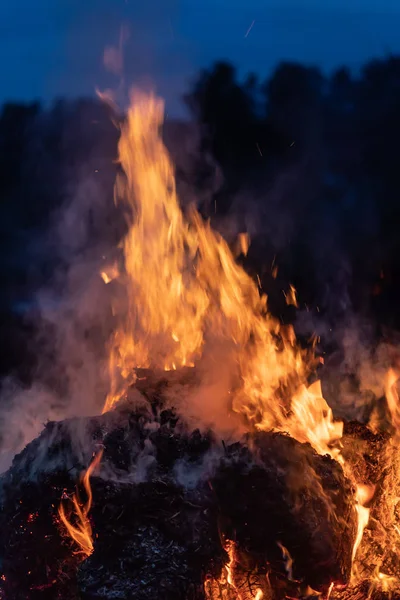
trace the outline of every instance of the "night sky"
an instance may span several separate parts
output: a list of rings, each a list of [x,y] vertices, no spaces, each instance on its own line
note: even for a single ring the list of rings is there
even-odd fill
[[[166,97],[171,113],[179,111],[179,97],[197,70],[217,59],[228,59],[238,66],[240,73],[254,71],[265,77],[282,58],[317,64],[326,71],[344,63],[356,68],[370,57],[400,52],[400,0],[144,0],[140,2],[131,0],[3,0],[0,4],[0,47],[1,51],[0,78],[1,83],[0,102],[6,99],[51,99],[57,96],[91,95],[95,88],[116,87],[118,80],[106,74],[103,65],[103,53],[106,46],[118,43],[121,24],[129,24],[130,40],[125,49],[125,78],[128,83],[148,75],[156,82],[158,90]],[[137,8],[141,3],[147,8]]]

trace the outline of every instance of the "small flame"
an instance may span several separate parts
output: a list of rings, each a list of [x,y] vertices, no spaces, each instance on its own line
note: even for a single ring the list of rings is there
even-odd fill
[[[399,396],[398,391],[396,385],[400,376],[391,367],[386,374],[385,383],[385,394],[388,406],[391,416],[393,426],[396,430],[396,434],[400,434],[400,407]]]
[[[285,546],[284,546],[279,542],[277,542],[278,545],[282,552],[282,555],[285,562],[285,569],[287,573],[288,580],[290,581],[294,581],[293,578],[293,560],[289,552]]]
[[[240,233],[238,236],[238,252],[239,256],[241,254],[245,256],[247,255],[250,244],[250,239],[248,234],[246,233]]]
[[[371,598],[374,592],[377,590],[390,596],[393,589],[398,586],[399,582],[398,577],[390,576],[380,571],[380,567],[378,565],[373,576],[371,579],[369,591],[368,598]]]
[[[223,588],[226,584],[234,592],[235,600],[243,600],[243,594],[239,590],[235,582],[235,568],[237,563],[235,543],[230,540],[226,540],[223,546],[229,557],[228,561],[224,567],[219,582]],[[251,600],[261,600],[264,595],[263,591],[258,587],[251,596]],[[229,594],[229,598],[234,597]],[[248,598],[247,594],[245,598]]]
[[[233,542],[229,540],[225,544],[225,549],[228,554],[229,562],[225,565],[226,573],[228,584],[236,589],[236,587],[233,581],[233,568],[235,561],[235,556],[234,552],[235,550],[235,546]]]
[[[301,442],[309,442],[319,454],[329,454],[343,464],[343,459],[338,448],[331,447],[333,443],[339,441],[343,434],[343,422],[334,420],[332,411],[324,398],[322,393],[321,382],[318,380],[308,387],[302,385],[299,390],[292,399],[292,407],[293,414],[288,420],[288,425],[287,429],[290,434]]]
[[[365,506],[372,498],[375,492],[375,486],[371,485],[357,485],[356,496],[356,508],[358,516],[358,525],[356,539],[353,548],[352,556],[353,562],[355,557],[363,536],[364,531],[369,521],[370,509]]]
[[[77,523],[75,526],[66,515],[63,501],[61,502],[58,511],[61,520],[71,538],[78,544],[79,548],[78,552],[88,556],[93,553],[93,547],[92,530],[88,515],[92,505],[92,491],[90,483],[90,476],[99,464],[103,453],[102,449],[94,458],[82,478],[82,483],[86,493],[87,499],[85,503],[81,505],[77,491],[72,497],[73,511],[76,517]]]
[[[226,354],[222,359],[231,371],[230,408],[253,429],[284,432],[301,442],[309,442],[318,453],[330,455],[341,463],[347,473],[351,475],[340,451],[339,441],[343,433],[343,423],[335,421],[332,411],[323,396],[320,381],[308,386],[308,379],[318,363],[314,349],[305,350],[298,344],[292,327],[284,326],[267,311],[267,297],[261,293],[259,286],[236,261],[234,254],[224,239],[205,222],[194,207],[183,213],[178,199],[173,166],[160,134],[164,109],[162,99],[134,90],[126,120],[122,126],[118,149],[121,168],[115,186],[116,200],[124,203],[128,217],[128,232],[122,242],[124,269],[122,280],[126,286],[128,309],[115,314],[118,324],[111,343],[109,364],[111,385],[103,412],[110,410],[125,396],[130,385],[136,382],[138,368],[149,368],[169,371],[198,364],[209,346],[224,347]],[[353,551],[354,557],[369,517],[361,485],[357,492],[358,532]],[[238,239],[237,250],[246,255],[248,248],[248,236],[242,233]],[[295,288],[291,285],[286,295],[287,303],[298,307]],[[228,580],[232,580],[233,545],[227,545],[230,561],[226,568]],[[389,406],[399,405],[393,385],[387,385],[391,396]],[[272,276],[277,277],[277,266],[272,264]]]
[[[297,299],[296,290],[294,286],[290,285],[289,290],[285,295],[287,305],[294,305],[292,306],[298,307],[298,303]]]

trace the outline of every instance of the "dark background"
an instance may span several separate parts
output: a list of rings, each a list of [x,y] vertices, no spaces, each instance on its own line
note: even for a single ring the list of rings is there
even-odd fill
[[[1,3],[0,9],[0,272],[0,399],[5,405],[4,375],[31,391],[38,380],[58,396],[98,396],[99,359],[107,359],[106,343],[110,328],[109,291],[97,273],[112,259],[124,229],[124,220],[113,202],[118,136],[115,114],[95,97],[95,88],[115,90],[120,107],[126,106],[126,91],[130,84],[152,80],[158,93],[166,99],[165,139],[175,162],[181,203],[194,202],[231,243],[239,231],[250,231],[250,253],[242,262],[254,277],[258,276],[272,312],[284,321],[293,321],[304,339],[314,332],[321,336],[321,350],[332,356],[340,345],[346,372],[364,371],[365,356],[389,339],[393,341],[400,325],[397,306],[400,288],[398,181],[400,117],[400,5],[393,0],[232,0],[157,0],[145,4],[127,0],[43,0]],[[290,282],[298,289],[299,310],[286,306],[284,293]],[[21,410],[25,411],[26,395],[21,395]],[[49,419],[47,407],[39,419]],[[94,388],[85,393],[88,380]]]
[[[281,60],[296,61],[306,64],[315,64],[329,74],[344,63],[355,72],[371,57],[381,57],[400,52],[400,6],[397,0],[262,0],[203,0],[148,0],[142,3],[135,0],[54,0],[18,1],[4,0],[0,6],[0,102],[6,99],[29,100],[42,97],[47,103],[56,97],[93,96],[96,87],[103,89],[111,85],[104,70],[102,58],[106,45],[118,45],[121,23],[128,26],[130,35],[124,46],[126,82],[132,82],[143,76],[152,78],[160,94],[167,99],[168,111],[176,116],[185,111],[180,98],[199,69],[208,67],[216,59],[228,60],[237,66],[241,78],[251,69],[265,79]]]
[[[400,255],[399,224],[400,57],[390,56],[368,62],[357,76],[344,67],[327,77],[317,68],[282,62],[268,79],[260,80],[251,75],[240,80],[231,64],[217,63],[200,73],[184,99],[192,118],[190,123],[171,120],[165,125],[166,139],[176,160],[178,183],[183,195],[188,190],[200,199],[200,210],[218,227],[232,211],[244,215],[244,221],[254,213],[256,225],[245,268],[260,277],[272,311],[284,320],[294,318],[286,307],[282,291],[291,281],[297,289],[301,308],[316,312],[328,322],[344,318],[349,312],[368,317],[380,337],[386,329],[399,328]],[[40,316],[34,301],[39,290],[50,285],[62,293],[71,260],[90,251],[99,252],[99,239],[107,249],[116,245],[122,233],[120,217],[111,197],[116,168],[118,129],[113,125],[109,108],[96,99],[60,100],[45,108],[37,103],[8,103],[3,106],[0,118],[0,178],[1,374],[16,372],[27,379],[38,359],[37,338]],[[71,201],[87,208],[76,212],[61,236],[59,223]],[[192,139],[190,169],[176,151],[186,139]],[[273,265],[279,265],[278,279],[272,278]],[[85,221],[85,235],[79,233]],[[219,169],[219,184],[214,184]]]

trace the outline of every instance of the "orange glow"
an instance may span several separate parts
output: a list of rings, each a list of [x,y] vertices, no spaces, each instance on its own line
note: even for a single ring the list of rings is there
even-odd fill
[[[222,572],[219,581],[221,587],[230,590],[229,598],[235,598],[235,600],[244,600],[244,597],[249,598],[248,594],[241,594],[235,581],[235,571],[237,564],[235,544],[232,540],[226,540],[224,544],[224,548],[228,555],[229,559]],[[251,600],[260,600],[264,597],[263,591],[258,587],[251,596]]]
[[[296,292],[295,288],[291,285],[289,286],[289,290],[286,294],[286,302],[288,305],[292,305],[296,307],[298,307]]]
[[[393,426],[397,432],[395,433],[400,433],[400,410],[399,395],[396,386],[399,376],[395,371],[395,370],[391,368],[387,372],[385,380],[385,394],[388,406],[390,413]]]
[[[225,567],[226,571],[226,577],[228,584],[236,589],[236,587],[233,581],[233,570],[235,562],[235,557],[234,550],[235,552],[235,547],[233,542],[228,540],[225,544],[225,549],[229,557],[229,561]]]
[[[365,527],[368,525],[369,519],[370,510],[365,506],[372,498],[375,492],[375,486],[357,485],[356,498],[357,503],[356,508],[358,515],[358,526],[356,538],[353,548],[352,559],[353,557],[353,562],[357,552],[360,545]]]
[[[397,586],[399,582],[396,577],[385,574],[379,570],[378,566],[370,583],[368,598],[371,598],[374,592],[379,590],[381,592],[388,595],[390,599],[391,593],[393,589]]]
[[[119,141],[119,161],[122,169],[117,178],[115,189],[116,202],[122,203],[128,215],[128,232],[122,242],[125,266],[120,273],[102,274],[105,281],[117,276],[126,290],[128,306],[121,311],[114,311],[118,324],[111,343],[109,365],[111,386],[102,412],[110,410],[125,396],[130,385],[135,384],[137,368],[169,371],[200,364],[206,349],[213,347],[224,348],[224,356],[218,358],[231,370],[230,408],[249,429],[286,432],[300,442],[309,442],[319,454],[329,454],[341,463],[348,475],[352,477],[339,449],[344,425],[334,420],[333,413],[323,396],[320,381],[309,385],[308,380],[318,362],[313,349],[305,350],[299,345],[292,326],[284,326],[267,311],[267,297],[260,292],[259,282],[253,280],[235,260],[235,255],[247,253],[249,240],[245,234],[240,235],[233,252],[224,239],[205,222],[194,207],[182,212],[177,194],[173,166],[160,134],[164,107],[161,99],[134,90]],[[354,557],[370,514],[363,500],[363,488],[359,485],[356,501],[359,523],[356,543],[353,552]],[[297,306],[296,291],[292,286],[285,293],[287,303]],[[232,547],[228,545],[229,563],[226,568],[227,582],[232,581]],[[278,272],[273,264],[273,276]]]
[[[115,265],[110,265],[100,273],[101,277],[106,284],[108,284],[119,276],[119,272],[117,266]]]
[[[285,569],[287,573],[287,576],[289,581],[293,581],[293,560],[288,550],[279,542],[278,541],[278,545],[282,552],[282,555],[285,562]]]
[[[124,396],[129,385],[135,382],[137,369],[141,367],[169,370],[192,366],[201,359],[205,347],[217,343],[223,344],[232,367],[234,389],[231,393],[233,411],[259,429],[285,431],[300,441],[309,441],[318,452],[339,455],[331,449],[331,443],[341,436],[341,425],[336,423],[318,385],[307,387],[307,377],[316,364],[313,354],[305,352],[297,343],[293,328],[284,326],[267,312],[267,298],[260,294],[258,285],[235,260],[234,255],[225,240],[206,223],[193,206],[183,214],[176,192],[173,166],[159,131],[163,118],[163,102],[154,96],[134,91],[119,142],[119,159],[123,172],[118,175],[115,191],[116,201],[124,203],[131,215],[128,233],[122,243],[125,260],[125,272],[120,275],[128,296],[128,310],[118,315],[120,322],[112,341],[110,356],[111,387],[103,411],[108,411]],[[247,253],[249,236],[242,234],[238,238],[239,252]],[[291,286],[286,295],[288,303],[297,305],[295,289]]]
[[[79,499],[78,493],[75,493],[72,498],[72,502],[73,506],[72,511],[75,515],[76,519],[76,525],[72,523],[66,514],[63,501],[61,502],[58,510],[60,518],[71,538],[76,542],[79,547],[78,552],[88,556],[93,552],[93,547],[92,530],[88,515],[92,505],[92,491],[90,483],[90,477],[100,462],[103,453],[102,449],[94,458],[82,478],[82,483],[87,496],[86,502],[82,505]]]

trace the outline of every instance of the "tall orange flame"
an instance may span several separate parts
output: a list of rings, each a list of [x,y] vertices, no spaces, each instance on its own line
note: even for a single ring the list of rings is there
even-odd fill
[[[134,91],[119,142],[119,160],[122,170],[117,179],[115,189],[116,201],[123,203],[129,215],[128,232],[122,243],[125,261],[125,271],[118,275],[126,290],[128,306],[122,311],[114,310],[120,321],[112,341],[110,360],[111,388],[103,410],[108,412],[124,396],[129,385],[135,382],[137,369],[142,367],[169,370],[200,363],[207,349],[214,346],[225,350],[219,360],[229,365],[232,372],[230,398],[232,410],[253,428],[286,432],[301,442],[309,442],[318,453],[331,455],[345,465],[337,441],[342,437],[343,424],[335,421],[331,409],[323,397],[320,382],[308,386],[308,376],[316,366],[315,353],[305,351],[297,342],[292,328],[284,326],[267,311],[267,298],[260,294],[259,287],[236,261],[227,243],[192,207],[184,213],[179,205],[173,167],[159,131],[163,118],[163,101],[150,94]],[[368,510],[363,505],[363,490],[359,489],[356,501],[359,518],[359,528],[354,551],[355,555],[368,519]],[[291,286],[285,297],[289,304],[297,304],[295,289]],[[238,240],[241,251],[247,252],[248,239],[244,237]],[[103,275],[106,282],[110,275]]]
[[[119,315],[120,323],[114,336],[110,355],[111,388],[103,411],[110,410],[135,380],[135,370],[141,367],[170,370],[193,365],[201,359],[204,349],[217,342],[227,350],[225,358],[232,366],[233,388],[231,396],[233,410],[259,429],[273,429],[287,432],[300,441],[309,441],[319,453],[332,452],[331,442],[341,436],[341,425],[333,422],[333,416],[318,386],[307,388],[307,377],[315,362],[314,358],[300,348],[291,329],[282,327],[279,321],[268,313],[266,296],[260,295],[258,286],[236,261],[226,241],[205,222],[193,207],[184,214],[177,198],[173,166],[159,132],[163,117],[163,102],[154,96],[134,91],[119,142],[119,159],[123,173],[118,175],[115,191],[117,201],[124,203],[129,213],[129,230],[123,242],[126,272],[121,275],[128,296],[128,309]],[[288,302],[296,304],[295,290],[291,287],[287,295]],[[242,237],[239,241],[243,253],[247,250],[247,238]]]
[[[76,524],[73,524],[66,514],[63,501],[61,502],[58,510],[60,518],[71,538],[76,542],[79,547],[78,552],[88,556],[93,552],[93,545],[92,530],[88,515],[92,505],[92,491],[90,483],[90,479],[91,475],[99,464],[104,450],[100,450],[94,458],[85,472],[82,478],[82,483],[87,496],[86,502],[82,505],[79,499],[78,492],[73,495],[72,500],[73,507],[72,510],[76,519]]]

